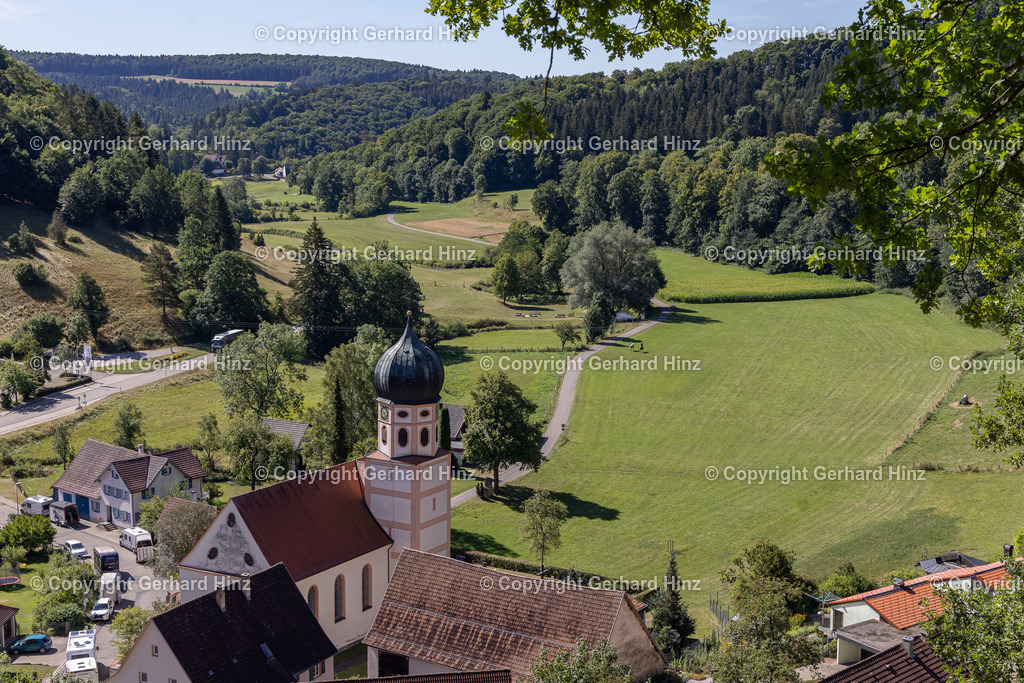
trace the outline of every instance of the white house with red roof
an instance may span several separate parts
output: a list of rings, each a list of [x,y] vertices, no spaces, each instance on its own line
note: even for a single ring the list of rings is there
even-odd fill
[[[937,589],[946,587],[958,589],[997,588],[1008,584],[1011,578],[1003,562],[954,569],[906,580],[895,579],[892,585],[829,602],[832,612],[832,630],[837,639],[837,664],[852,664],[901,642],[903,637],[920,635],[921,631],[917,627],[928,619],[929,613],[940,613],[943,608]]]

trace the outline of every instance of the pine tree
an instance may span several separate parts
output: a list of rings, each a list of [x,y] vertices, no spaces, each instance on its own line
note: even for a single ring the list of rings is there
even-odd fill
[[[225,197],[219,184],[215,189],[208,214],[207,230],[219,251],[232,251],[240,249],[241,243],[240,236],[235,228],[234,221]]]
[[[675,551],[672,550],[664,579],[655,596],[652,608],[652,620],[653,632],[662,648],[676,654],[680,651],[682,644],[695,630],[695,624],[680,596],[680,584]]]
[[[337,329],[342,320],[343,308],[341,297],[343,277],[341,264],[332,258],[334,247],[324,234],[315,217],[304,235],[301,251],[303,258],[295,269],[294,287],[297,310],[305,330],[309,352],[314,358],[321,359],[338,343],[340,334]]]
[[[166,245],[155,243],[142,265],[143,279],[147,284],[147,292],[151,301],[156,304],[161,306],[163,316],[167,317],[167,306],[176,307],[178,302],[178,295],[177,282],[178,274],[177,265]]]

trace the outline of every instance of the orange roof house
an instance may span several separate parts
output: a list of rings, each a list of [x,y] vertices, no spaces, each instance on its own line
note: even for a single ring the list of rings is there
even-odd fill
[[[906,580],[895,579],[892,585],[829,602],[833,615],[833,631],[838,641],[837,658],[838,664],[852,664],[901,641],[903,636],[914,636],[920,633],[915,627],[927,620],[929,613],[941,613],[942,605],[937,589],[948,587],[964,589],[979,588],[997,588],[1008,583],[1011,579],[1003,561],[979,566],[954,569]]]

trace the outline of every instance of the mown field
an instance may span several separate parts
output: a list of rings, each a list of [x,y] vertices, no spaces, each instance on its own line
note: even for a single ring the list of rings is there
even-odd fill
[[[830,275],[816,275],[808,273],[788,273],[771,275],[736,265],[716,263],[675,250],[662,248],[656,251],[669,284],[658,293],[658,297],[666,301],[694,304],[721,303],[753,301],[771,301],[849,296],[869,293],[874,290],[871,285]]]
[[[969,328],[939,314],[924,316],[910,299],[886,294],[827,300],[689,306],[643,336],[646,355],[618,343],[597,358],[658,359],[657,370],[583,370],[566,438],[539,472],[517,481],[503,502],[472,502],[454,510],[452,544],[530,558],[521,536],[520,501],[536,489],[549,489],[569,506],[570,518],[562,532],[564,544],[547,561],[619,577],[648,578],[664,571],[666,540],[675,541],[682,578],[700,579],[702,588],[686,596],[708,625],[707,601],[720,586],[716,575],[741,548],[764,536],[796,552],[798,570],[818,579],[848,561],[873,576],[913,563],[925,554],[958,550],[984,557],[994,557],[1021,524],[1019,473],[927,471],[925,481],[890,480],[889,468],[921,461],[925,454],[912,452],[918,442],[927,448],[927,459],[940,462],[971,456],[964,430],[948,439],[941,421],[928,422],[906,449],[882,463],[892,443],[914,429],[951,387],[955,372],[930,368],[930,359],[1001,348],[1001,336]],[[841,471],[846,467],[882,471],[883,481],[818,481],[813,468]],[[971,391],[989,397],[996,377],[966,376],[951,396]],[[775,471],[776,480],[753,484],[738,479],[735,470]],[[699,370],[670,370],[663,366],[663,357],[701,361]],[[779,482],[781,470],[807,468],[808,481]]]

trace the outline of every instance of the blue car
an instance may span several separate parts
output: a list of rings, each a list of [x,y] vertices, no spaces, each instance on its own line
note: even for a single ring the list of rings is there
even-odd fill
[[[12,654],[20,654],[28,652],[34,652],[45,653],[50,649],[52,641],[49,636],[42,634],[32,634],[20,638],[11,645],[9,649]]]

